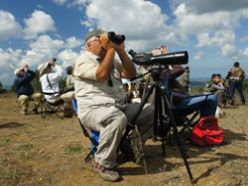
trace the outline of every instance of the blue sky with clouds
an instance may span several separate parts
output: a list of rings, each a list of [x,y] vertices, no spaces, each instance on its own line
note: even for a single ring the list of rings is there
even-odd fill
[[[84,49],[84,39],[88,30],[94,28],[99,27],[105,30],[112,30],[126,35],[126,50],[133,49],[138,52],[143,52],[148,51],[161,45],[166,45],[171,52],[175,51],[186,50],[189,52],[189,65],[191,69],[191,77],[210,77],[211,74],[219,72],[224,76],[235,60],[238,60],[246,72],[248,69],[248,48],[247,44],[248,40],[248,0],[183,0],[145,0],[40,0],[0,0],[0,81],[4,84],[12,84],[14,77],[13,73],[15,69],[23,64],[27,63],[32,69],[36,69],[39,64],[47,61],[53,57],[57,57],[60,64],[64,66],[73,65],[76,59]]]

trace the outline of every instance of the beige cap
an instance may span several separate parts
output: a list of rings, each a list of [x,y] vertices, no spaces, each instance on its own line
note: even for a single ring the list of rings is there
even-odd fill
[[[99,36],[104,33],[105,33],[103,30],[99,29],[96,29],[89,31],[86,36],[85,41],[85,42],[89,39],[95,36]]]
[[[40,64],[38,67],[38,69],[40,76],[43,75],[45,69],[48,67],[49,63],[43,63],[45,64]]]
[[[24,68],[22,67],[19,68],[14,71],[15,76],[16,75],[18,75],[20,71],[24,70]]]

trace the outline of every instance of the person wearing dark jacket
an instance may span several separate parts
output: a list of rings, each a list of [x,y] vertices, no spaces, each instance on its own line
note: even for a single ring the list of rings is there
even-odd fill
[[[34,93],[34,90],[32,86],[31,82],[34,78],[35,77],[35,73],[29,69],[28,65],[26,65],[22,67],[15,70],[15,73],[16,77],[14,81],[14,85],[16,89],[16,93],[18,98],[18,101],[21,103],[22,109],[20,113],[24,115],[27,115],[28,113],[29,101],[32,100],[35,102],[35,105],[33,109],[32,110],[33,113],[37,114],[38,112],[38,108],[40,104],[42,97],[43,96],[39,93]]]

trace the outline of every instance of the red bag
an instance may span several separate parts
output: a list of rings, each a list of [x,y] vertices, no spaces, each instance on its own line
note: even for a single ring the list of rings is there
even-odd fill
[[[193,143],[200,146],[204,146],[220,144],[223,142],[223,131],[218,125],[218,121],[216,117],[214,116],[207,116],[200,118],[200,119],[194,127],[192,133],[191,139]]]

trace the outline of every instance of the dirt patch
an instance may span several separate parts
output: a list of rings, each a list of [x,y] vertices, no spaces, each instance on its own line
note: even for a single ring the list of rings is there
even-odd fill
[[[182,158],[181,158],[176,145],[166,144],[166,156],[162,156],[161,143],[157,142],[148,141],[145,147],[145,154],[147,166],[147,175],[143,167],[131,162],[124,163],[118,169],[124,179],[120,182],[116,183],[105,182],[101,179],[91,170],[90,163],[86,163],[84,159],[90,148],[90,142],[82,135],[81,130],[76,117],[68,119],[61,120],[54,116],[42,119],[40,115],[31,115],[23,116],[19,114],[20,108],[17,103],[14,94],[6,94],[0,97],[0,162],[0,185],[3,186],[30,186],[40,185],[67,186],[92,185],[140,185],[145,186],[156,185],[192,185],[189,180]],[[188,161],[197,186],[217,186],[248,185],[248,120],[247,116],[248,106],[237,106],[224,109],[226,117],[219,119],[219,125],[224,129],[225,141],[222,145],[218,146],[201,148],[193,145],[188,140],[182,141],[189,157]]]

